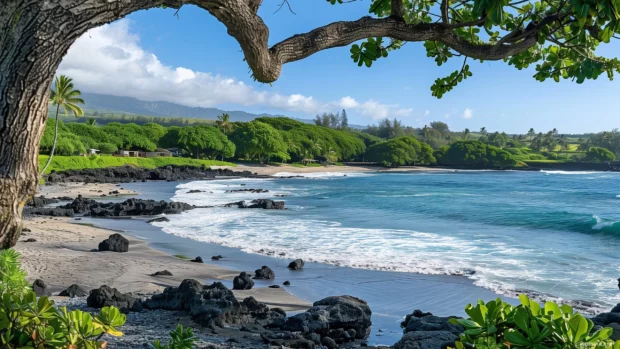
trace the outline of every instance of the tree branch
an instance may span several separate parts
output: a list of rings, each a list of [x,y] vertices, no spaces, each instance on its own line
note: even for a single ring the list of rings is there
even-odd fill
[[[448,14],[449,4],[449,0],[442,0],[441,7],[442,20],[444,24],[448,24],[449,22]]]

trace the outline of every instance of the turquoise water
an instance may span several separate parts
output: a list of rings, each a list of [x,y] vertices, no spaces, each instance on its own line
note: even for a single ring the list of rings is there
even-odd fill
[[[254,198],[275,198],[284,194],[288,210],[282,211],[223,208],[198,209],[170,217],[170,222],[156,224],[168,233],[257,253],[358,268],[409,273],[467,275],[477,285],[510,296],[524,292],[541,299],[552,299],[571,303],[591,312],[606,310],[620,301],[620,294],[616,279],[620,277],[620,173],[600,173],[459,171],[455,172],[425,173],[314,174],[307,178],[267,180],[250,179],[190,182],[178,185],[172,199],[199,205],[213,205]],[[226,190],[243,188],[270,189],[268,194],[226,193]],[[189,189],[202,189],[205,193],[187,194]]]

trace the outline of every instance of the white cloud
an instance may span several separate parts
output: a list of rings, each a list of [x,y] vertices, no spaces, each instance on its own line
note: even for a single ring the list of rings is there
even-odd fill
[[[394,116],[399,117],[408,117],[414,112],[411,108],[403,108],[396,104],[384,104],[374,100],[359,101],[349,95],[334,101],[320,101],[313,97],[294,93],[287,95],[253,87],[237,79],[207,72],[196,71],[183,67],[175,67],[163,64],[154,54],[143,49],[139,44],[139,37],[130,31],[130,21],[123,20],[94,29],[77,40],[70,49],[60,65],[58,73],[71,76],[82,91],[126,96],[153,101],[159,100],[200,107],[212,107],[222,104],[236,104],[242,106],[256,106],[310,114],[347,109],[367,118],[378,119]]]
[[[425,109],[424,116],[425,117],[429,116],[431,112],[429,112],[431,111],[427,109],[426,111]]]
[[[474,109],[466,108],[463,113],[463,118],[467,119],[471,119],[473,116]]]

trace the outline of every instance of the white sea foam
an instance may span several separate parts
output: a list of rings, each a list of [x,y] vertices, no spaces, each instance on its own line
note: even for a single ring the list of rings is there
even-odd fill
[[[571,171],[551,170],[542,170],[541,172],[545,173],[549,175],[551,174],[570,175],[582,175],[599,174],[603,174],[607,172],[591,171]]]

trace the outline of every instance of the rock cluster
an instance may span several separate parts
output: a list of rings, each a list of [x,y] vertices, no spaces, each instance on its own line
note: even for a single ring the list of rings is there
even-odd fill
[[[126,313],[130,311],[140,311],[143,309],[141,301],[133,297],[130,293],[124,294],[120,292],[115,288],[112,288],[106,285],[104,285],[99,288],[91,290],[87,300],[87,306],[94,308],[102,308],[108,306],[113,306],[118,308],[122,312]]]
[[[237,324],[255,324],[265,327],[279,327],[283,325],[287,314],[279,308],[271,309],[263,303],[257,302],[254,298],[249,297],[240,302],[235,297],[233,292],[217,281],[211,285],[203,285],[196,280],[186,279],[177,287],[167,287],[163,293],[154,295],[144,303],[145,308],[150,309],[180,310],[188,312],[194,321],[204,326],[210,327]]]
[[[285,209],[285,205],[284,201],[276,201],[269,199],[256,199],[251,201],[242,201],[229,203],[223,206],[227,207],[250,208],[275,209],[281,210]]]
[[[453,317],[440,317],[434,316],[430,313],[426,313],[416,309],[412,314],[407,315],[405,319],[401,324],[404,329],[404,336],[394,346],[395,349],[443,348],[450,347],[454,347],[454,343],[458,338],[459,334],[463,332],[464,328],[451,324],[448,320]]]
[[[240,192],[257,193],[268,193],[269,191],[270,190],[262,189],[253,189],[250,188],[246,189],[241,189],[227,190],[226,193],[235,193]]]
[[[301,333],[305,338],[322,345],[349,342],[358,339],[366,339],[370,332],[371,320],[371,311],[366,302],[360,299],[350,296],[336,296],[323,299],[314,303],[312,308],[305,312],[298,314],[287,319],[282,329],[286,331]]]
[[[175,181],[201,179],[221,177],[263,177],[255,175],[249,171],[234,171],[227,169],[212,169],[204,167],[182,166],[167,166],[154,169],[148,169],[129,166],[95,169],[72,170],[60,172],[53,172],[48,175],[44,176],[46,184],[51,184],[73,182],[98,183],[114,183],[156,180]]]

